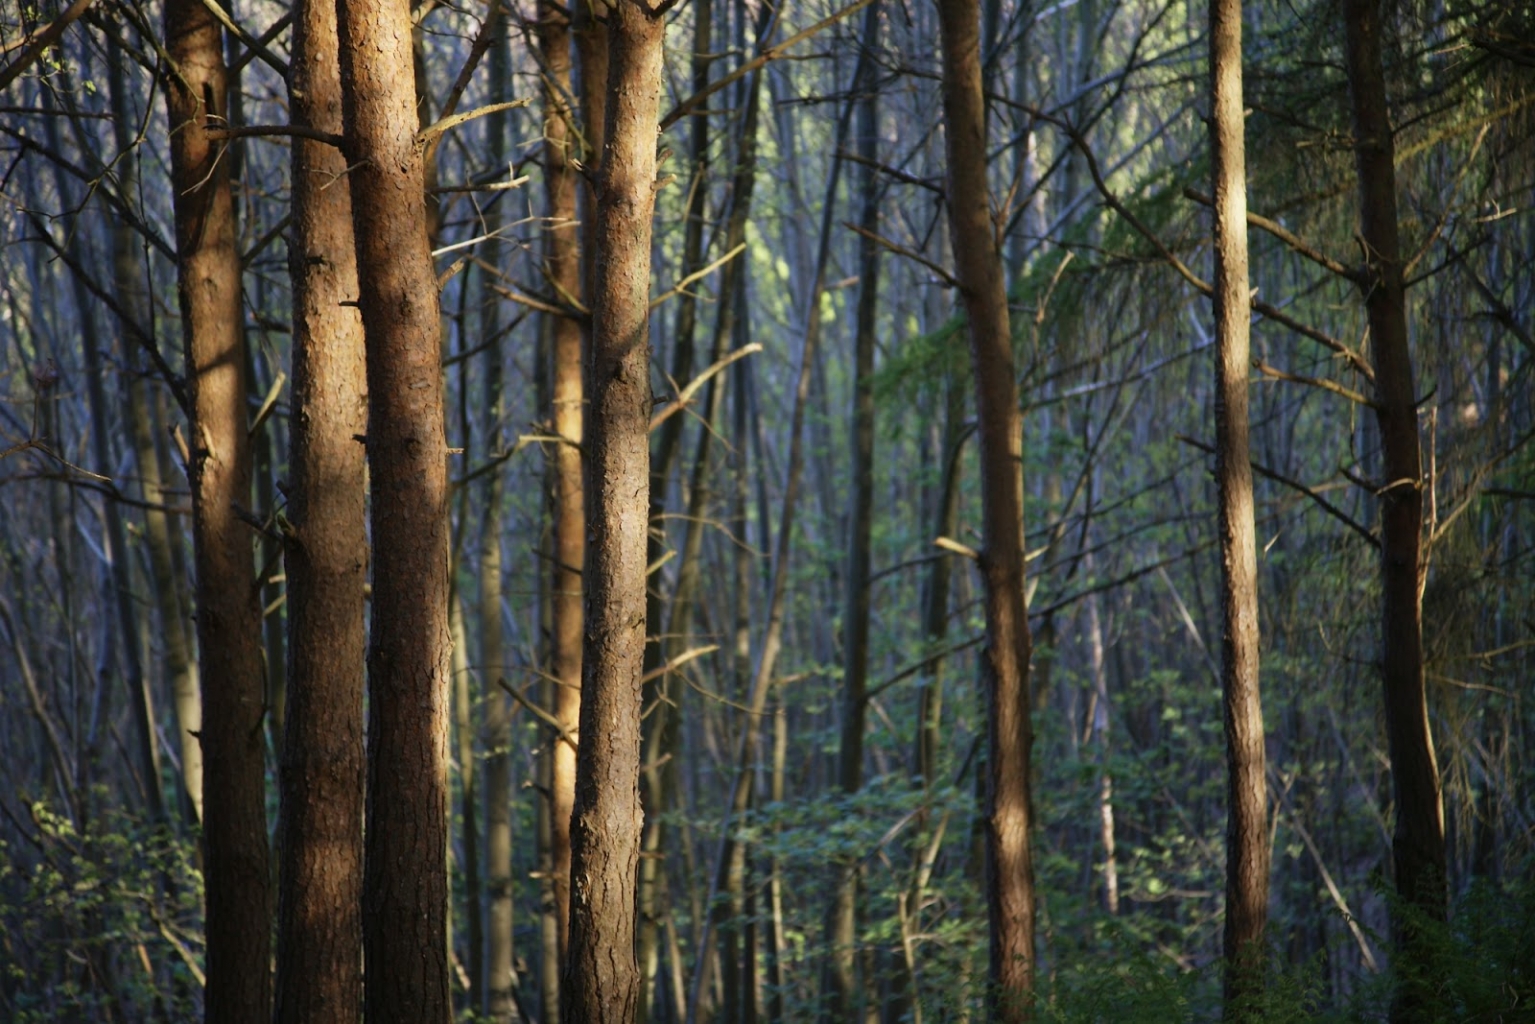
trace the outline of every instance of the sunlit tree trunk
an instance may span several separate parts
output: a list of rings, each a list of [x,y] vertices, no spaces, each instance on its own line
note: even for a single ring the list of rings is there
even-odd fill
[[[648,523],[650,382],[648,345],[651,221],[654,205],[657,132],[665,19],[638,0],[624,0],[608,11],[610,45],[603,157],[597,174],[591,299],[590,416],[585,446],[590,468],[587,517],[591,540],[585,580],[587,600],[576,796],[571,823],[571,876],[569,945],[562,991],[562,1020],[584,1022],[632,1022],[638,1014],[640,979],[635,952],[636,874],[642,829],[639,795],[641,678],[645,640],[646,536]]]
[[[362,316],[366,334],[369,418],[366,443],[371,484],[372,602],[368,671],[369,689],[367,821],[364,888],[365,1012],[369,1023],[445,1024],[451,1019],[446,942],[449,672],[447,475],[440,365],[437,284],[430,256],[412,68],[410,13],[406,1],[340,0],[338,11],[342,80]]]
[[[978,7],[975,0],[939,0],[950,227],[958,281],[966,310],[976,396],[982,496],[982,570],[986,624],[982,671],[987,703],[988,756],[985,811],[986,891],[990,932],[990,970],[996,1020],[1021,1021],[1032,1015],[1034,954],[1034,882],[1030,843],[1031,799],[1029,666],[1032,643],[1024,603],[1022,436],[1003,271],[986,178],[985,117],[981,86]]]
[[[553,741],[551,774],[553,882],[563,972],[569,941],[571,866],[571,822],[575,797],[575,775],[580,731],[583,669],[584,575],[586,552],[586,515],[585,474],[589,452],[584,450],[585,391],[583,349],[596,327],[595,318],[585,328],[565,317],[553,323],[553,415],[555,435],[560,439],[554,446],[554,550],[552,674],[556,681],[555,713],[563,733]],[[545,153],[561,147],[564,158],[551,166],[571,191],[550,197],[577,222],[553,221],[548,265],[557,287],[590,305],[595,276],[596,199],[590,187],[577,191],[571,160],[581,161],[591,182],[601,169],[608,82],[608,27],[604,0],[580,0],[570,11],[569,31],[579,58],[576,98],[581,116],[580,132],[573,131],[562,94],[555,102],[565,125],[562,147],[552,141]],[[560,35],[553,24],[544,51],[549,54]]]
[[[234,505],[248,505],[251,475],[241,330],[241,270],[234,229],[228,159],[206,134],[210,123],[224,120],[227,87],[221,27],[206,6],[193,0],[168,0],[165,7],[166,51],[177,70],[166,83],[178,256],[178,280],[192,409],[189,473],[193,499],[198,633],[204,713],[200,739],[206,762],[204,836],[206,857],[207,1019],[218,1024],[266,1023],[270,1015],[270,924],[272,912],[265,802],[261,628],[249,529],[236,518]]]
[[[1263,936],[1266,926],[1270,863],[1263,714],[1260,695],[1256,552],[1248,406],[1250,302],[1248,276],[1241,0],[1210,0],[1210,48],[1212,184],[1214,199],[1214,265],[1216,470],[1221,561],[1222,650],[1221,677],[1227,748],[1226,908],[1223,943],[1226,964],[1225,1007],[1226,1019],[1243,1019],[1251,1012],[1243,1006],[1263,990]]]
[[[1396,889],[1406,907],[1432,922],[1446,919],[1446,863],[1444,822],[1438,769],[1426,704],[1421,623],[1423,483],[1413,367],[1409,343],[1396,203],[1395,149],[1383,68],[1381,10],[1378,0],[1346,0],[1343,8],[1346,64],[1350,87],[1360,201],[1361,239],[1366,251],[1364,286],[1375,378],[1375,405],[1385,477],[1379,483],[1382,577],[1382,680],[1396,814],[1393,850]],[[1392,1005],[1393,1020],[1430,1020],[1437,968],[1420,930],[1398,914],[1396,925],[1404,978]]]
[[[293,415],[285,547],[289,640],[288,703],[281,781],[281,858],[277,952],[276,1020],[281,1024],[358,1022],[362,1004],[362,920],[364,765],[363,734],[364,585],[368,574],[364,516],[364,448],[355,438],[367,431],[366,373],[362,319],[354,307],[358,289],[347,160],[338,150],[317,141],[295,138],[292,144],[293,207],[289,267],[293,290]],[[293,124],[334,134],[343,128],[335,5],[327,0],[301,0],[295,11],[289,105]]]
[[[575,752],[568,740],[578,730],[581,641],[581,574],[584,558],[584,505],[580,445],[583,418],[582,327],[573,317],[552,315],[546,324],[551,366],[552,420],[556,441],[547,471],[553,521],[553,569],[549,572],[552,706],[564,734],[550,733],[545,743],[547,787],[544,804],[547,849],[542,884],[546,890],[542,984],[544,1019],[558,1024],[558,980],[566,943],[568,918],[569,822],[573,797]],[[535,28],[540,52],[545,145],[543,150],[548,226],[545,233],[545,272],[553,289],[569,299],[583,297],[575,163],[583,155],[570,101],[572,28],[570,12],[555,3],[540,3]]]

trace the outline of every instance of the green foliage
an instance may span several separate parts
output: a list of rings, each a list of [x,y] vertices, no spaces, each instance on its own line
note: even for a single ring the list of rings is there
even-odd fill
[[[30,849],[0,845],[0,915],[6,961],[2,1000],[9,1021],[22,1022],[74,1019],[190,1019],[196,1016],[201,991],[202,927],[202,881],[192,841],[133,818],[119,808],[103,810],[103,817],[84,830],[40,801],[29,806],[35,831]],[[99,792],[96,803],[111,807]]]

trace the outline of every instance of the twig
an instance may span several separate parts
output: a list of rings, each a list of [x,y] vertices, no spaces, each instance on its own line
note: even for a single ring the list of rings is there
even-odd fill
[[[1376,409],[1376,403],[1357,392],[1329,380],[1294,374],[1279,369],[1259,359],[1253,359],[1253,366],[1261,374],[1275,379],[1310,385],[1339,395],[1359,404]]]
[[[5,89],[58,39],[69,25],[80,18],[91,7],[94,0],[76,0],[73,4],[62,13],[50,24],[34,36],[17,58],[0,73],[0,91]]]
[[[480,117],[499,112],[518,108],[528,105],[529,99],[525,98],[519,100],[490,104],[459,114],[454,114],[440,119],[417,134],[417,145],[428,146],[444,133],[462,124]]]
[[[1333,273],[1357,283],[1361,277],[1359,269],[1347,267],[1285,228],[1277,222],[1248,210],[1247,223],[1268,233],[1282,242],[1299,254]],[[1190,200],[1206,207],[1213,207],[1213,201],[1210,197],[1190,187],[1185,187],[1182,194]]]
[[[650,308],[654,309],[666,301],[682,292],[687,286],[711,273],[743,252],[748,246],[743,242],[707,266],[691,273],[680,280],[671,288],[655,297],[650,302]]]
[[[877,233],[850,222],[844,221],[844,226],[888,249],[893,253],[912,260],[926,267],[946,283],[948,287],[959,289],[959,282],[941,266],[918,253],[894,242]]]
[[[1379,549],[1380,541],[1369,530],[1322,496],[1319,492],[1304,484],[1281,474],[1255,461],[1250,460],[1251,468],[1260,475],[1306,495],[1322,509],[1365,539],[1371,546]],[[1179,434],[1177,440],[1214,456],[1215,451],[1213,447],[1188,436]]]
[[[246,48],[260,58],[273,69],[286,81],[290,75],[289,65],[270,51],[258,40],[234,21],[217,0],[203,0],[204,5],[225,28],[237,37]]]
[[[740,66],[680,103],[662,118],[659,124],[659,130],[664,132],[679,120],[693,112],[710,97],[783,55],[788,49],[869,5],[874,0],[856,0],[853,4],[792,35],[779,44],[765,48],[758,56]]]
[[[539,720],[554,730],[559,737],[573,749],[578,749],[577,740],[569,733],[555,716],[532,702],[520,691],[514,688],[503,678],[498,678],[496,683]]]
[[[663,665],[653,669],[642,676],[641,682],[646,683],[677,670],[685,664],[700,657],[714,652],[719,649],[719,645],[715,644],[691,648],[683,652]]]
[[[252,125],[207,129],[205,133],[209,139],[221,141],[242,138],[269,137],[291,137],[302,138],[330,145],[345,152],[345,136],[304,126],[292,125]]]
[[[762,351],[762,343],[753,342],[728,354],[700,373],[682,389],[674,401],[652,416],[648,430],[654,431],[666,420],[686,406],[703,384],[733,363],[746,356]]]

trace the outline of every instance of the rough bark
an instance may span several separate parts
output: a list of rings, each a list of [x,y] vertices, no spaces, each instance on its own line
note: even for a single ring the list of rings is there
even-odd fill
[[[646,537],[648,524],[650,379],[648,339],[651,235],[665,16],[633,0],[625,0],[609,10],[609,66],[603,155],[596,186],[590,363],[591,409],[586,445],[590,471],[587,514],[590,536],[586,577],[586,620],[576,798],[571,824],[571,880],[569,945],[562,992],[562,1020],[585,1022],[631,1022],[637,1015],[640,981],[635,949],[635,880],[642,829],[639,795],[641,681],[645,640]]]
[[[976,0],[940,0],[939,4],[950,226],[958,281],[967,317],[977,409],[983,517],[980,567],[983,580],[986,630],[981,669],[987,705],[988,758],[984,817],[993,1017],[1004,1022],[1031,1017],[1034,959],[1034,884],[1030,842],[1031,815],[1029,670],[1031,639],[1024,601],[1022,436],[1002,264],[989,204],[979,38],[979,12]]]
[[[265,807],[261,627],[249,529],[236,518],[232,506],[249,504],[251,469],[247,431],[245,361],[242,350],[240,257],[236,246],[228,159],[206,134],[209,121],[224,119],[227,88],[221,27],[198,0],[168,0],[165,7],[166,51],[175,68],[166,85],[177,242],[178,282],[192,418],[189,438],[198,637],[204,712],[201,743],[205,757],[206,1019],[224,1024],[266,1024],[270,1016],[270,924],[272,909]]]
[[[1361,216],[1361,238],[1367,254],[1363,281],[1375,378],[1375,404],[1384,473],[1379,492],[1382,581],[1381,671],[1396,815],[1393,848],[1395,884],[1405,908],[1431,922],[1446,919],[1446,853],[1441,788],[1426,704],[1421,623],[1423,495],[1424,489],[1396,205],[1395,149],[1383,71],[1380,5],[1377,0],[1346,0],[1344,7],[1346,64],[1350,87]],[[1400,912],[1394,925],[1401,952],[1401,982],[1391,1011],[1394,1020],[1428,1019],[1435,967],[1417,929]]]
[[[1227,751],[1226,909],[1223,940],[1225,962],[1225,1012],[1227,1019],[1242,1019],[1248,1011],[1243,1006],[1263,989],[1262,955],[1267,913],[1270,856],[1267,823],[1264,729],[1260,690],[1256,551],[1248,408],[1250,302],[1247,246],[1241,0],[1212,0],[1209,5],[1212,175],[1214,202],[1214,266],[1216,471],[1221,565],[1222,648],[1221,679]]]
[[[359,296],[346,157],[324,143],[295,137],[292,147],[293,204],[289,267],[293,291],[293,406],[285,555],[288,597],[288,701],[282,764],[276,1018],[279,1024],[358,1022],[362,1004],[362,921],[364,773],[363,725],[364,593],[367,559],[364,513],[364,448],[355,438],[368,429],[363,326],[358,310],[341,304]],[[335,134],[343,129],[335,4],[326,0],[303,0],[296,6],[289,91],[293,124]]]
[[[443,1024],[451,1019],[446,942],[449,671],[447,478],[439,347],[437,284],[428,248],[422,151],[418,143],[412,68],[410,11],[405,1],[340,0],[338,12],[346,137],[349,153],[360,300],[366,339],[369,418],[366,445],[371,482],[372,604],[368,668],[369,690],[367,821],[364,882],[365,1012],[369,1023]]]

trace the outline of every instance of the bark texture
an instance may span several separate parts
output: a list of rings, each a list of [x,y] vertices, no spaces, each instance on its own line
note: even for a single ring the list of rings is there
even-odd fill
[[[1426,704],[1421,624],[1423,479],[1396,205],[1395,152],[1383,67],[1379,0],[1346,0],[1344,4],[1346,66],[1349,78],[1360,201],[1361,235],[1367,256],[1363,279],[1375,379],[1375,403],[1384,473],[1379,492],[1382,570],[1382,676],[1396,815],[1393,855],[1396,888],[1405,905],[1432,922],[1446,919],[1446,853],[1441,788]],[[1399,915],[1395,930],[1405,961],[1392,1015],[1395,1020],[1429,1019],[1434,970],[1416,930]]]
[[[637,1015],[641,982],[635,952],[635,884],[642,827],[639,787],[641,683],[646,621],[646,539],[648,520],[650,391],[648,337],[651,239],[664,17],[633,0],[626,0],[609,10],[609,69],[605,143],[597,187],[590,369],[591,411],[586,447],[590,463],[586,624],[576,799],[571,826],[572,849],[569,946],[562,995],[564,1021],[631,1022]]]
[[[251,477],[246,408],[246,368],[241,331],[241,266],[237,248],[227,154],[206,136],[210,120],[223,121],[228,90],[221,29],[208,8],[195,0],[168,0],[165,6],[166,52],[175,65],[166,87],[177,241],[178,285],[192,412],[189,474],[192,493],[197,629],[203,692],[202,750],[205,756],[206,1019],[224,1024],[266,1024],[270,1016],[270,923],[272,910],[265,804],[263,732],[264,682],[260,642],[261,611],[255,586],[250,530],[234,515],[233,505],[248,505]]]
[[[1030,759],[1032,740],[1029,689],[1031,640],[1024,598],[1022,437],[1003,269],[988,197],[978,9],[977,0],[939,0],[950,229],[958,279],[967,316],[977,408],[983,515],[981,560],[987,626],[981,669],[988,708],[988,753],[984,818],[993,1016],[1002,1022],[1031,1017],[1034,962],[1034,882],[1030,843],[1031,814]]]
[[[1270,855],[1267,821],[1264,728],[1260,691],[1256,553],[1248,406],[1250,304],[1247,248],[1241,0],[1210,0],[1210,39],[1212,186],[1214,198],[1214,305],[1216,344],[1216,468],[1221,565],[1222,640],[1221,677],[1227,750],[1226,912],[1223,939],[1225,966],[1225,1016],[1229,1020],[1246,1018],[1244,1003],[1263,991],[1262,955],[1267,913]]]
[[[292,146],[293,213],[289,263],[293,292],[293,415],[285,567],[288,578],[289,672],[281,787],[281,858],[277,952],[276,1020],[281,1024],[358,1022],[362,1007],[362,922],[364,771],[363,725],[364,593],[367,562],[364,514],[364,448],[354,437],[367,431],[364,340],[360,313],[342,303],[357,300],[358,289],[347,160],[338,150],[318,142],[295,137]],[[289,93],[292,123],[333,134],[342,130],[342,103],[335,4],[326,0],[300,0],[295,9]]]
[[[372,606],[368,666],[369,690],[367,821],[364,891],[365,1011],[369,1023],[445,1024],[452,1018],[447,965],[447,740],[449,713],[448,541],[446,452],[440,367],[438,289],[428,247],[422,151],[417,141],[409,8],[405,0],[341,0],[338,7],[344,106],[362,315],[366,335],[368,403],[367,456],[371,480]]]

